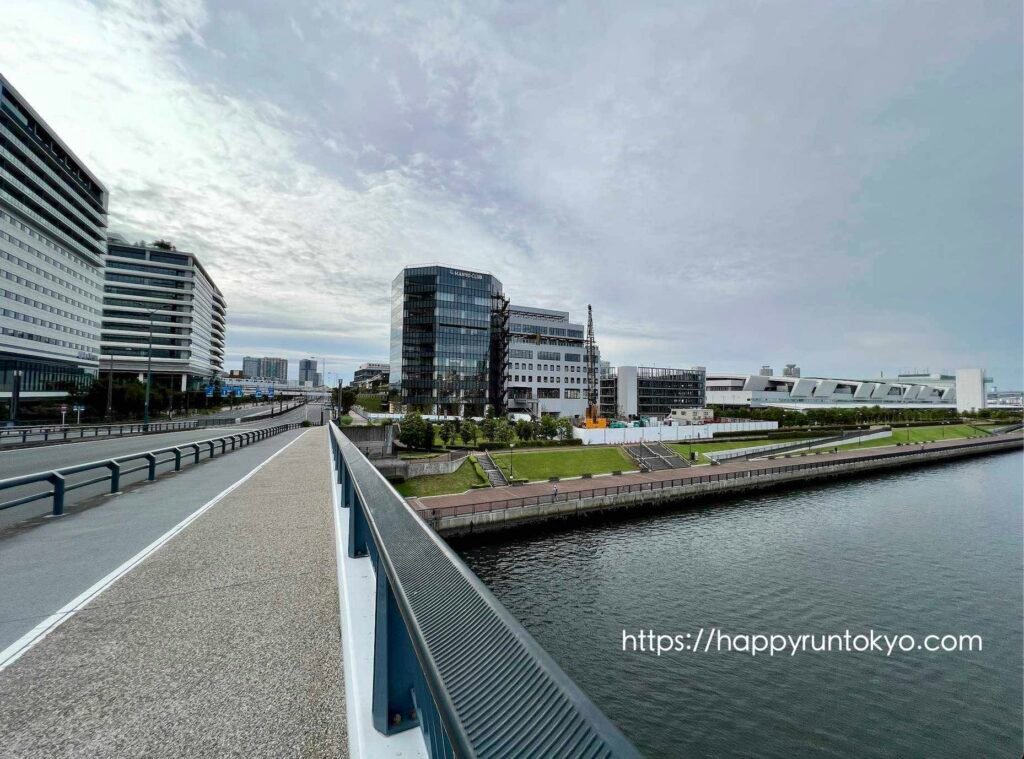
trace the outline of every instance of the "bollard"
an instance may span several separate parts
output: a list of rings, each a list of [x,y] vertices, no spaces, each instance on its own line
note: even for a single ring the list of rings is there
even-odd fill
[[[116,461],[111,461],[106,465],[111,471],[111,482],[110,493],[113,494],[119,492],[119,485],[121,465]]]
[[[179,447],[175,447],[173,452],[175,459],[175,471],[180,471],[182,464],[182,451]]]
[[[61,475],[57,473],[52,473],[48,479],[54,485],[53,496],[53,507],[52,516],[62,516],[64,512],[65,478]]]
[[[194,450],[194,463],[197,464],[200,462],[200,458],[201,448],[200,444],[196,443],[190,445]]]
[[[145,457],[148,462],[148,479],[151,481],[156,479],[156,470],[157,460],[155,454],[151,453],[147,453]]]

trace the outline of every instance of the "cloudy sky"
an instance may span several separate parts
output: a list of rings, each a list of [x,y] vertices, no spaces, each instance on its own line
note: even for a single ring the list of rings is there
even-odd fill
[[[579,319],[592,302],[602,354],[616,364],[690,365],[745,372],[796,361],[807,374],[875,375],[881,371],[986,366],[1002,388],[1022,386],[1022,18],[1018,0],[999,2],[556,2],[291,2],[287,0],[4,0],[0,30],[0,69],[109,187],[111,227],[132,239],[163,237],[199,254],[229,299],[229,368],[248,353],[292,358],[326,355],[332,374],[387,355],[389,282],[408,263],[441,262],[492,271],[517,303],[569,310]]]

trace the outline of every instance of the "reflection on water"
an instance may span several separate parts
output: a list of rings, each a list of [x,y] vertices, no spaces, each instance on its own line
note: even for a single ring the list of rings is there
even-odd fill
[[[460,548],[467,562],[588,694],[646,754],[653,756],[856,756],[861,757],[1020,756],[1022,741],[1022,454],[1011,453],[804,490],[770,493],[705,508]],[[985,645],[981,653],[806,653],[774,658],[733,653],[675,653],[659,657],[621,651],[622,629],[694,634],[713,626],[731,633],[812,633],[853,632],[981,634]]]

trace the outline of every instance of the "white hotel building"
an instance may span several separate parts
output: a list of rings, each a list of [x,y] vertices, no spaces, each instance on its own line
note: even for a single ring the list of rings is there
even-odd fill
[[[102,371],[143,376],[147,372],[152,340],[152,372],[155,377],[171,377],[171,385],[179,390],[196,389],[223,371],[226,321],[226,305],[223,295],[194,254],[127,242],[119,235],[111,234],[105,276],[102,339]]]
[[[985,383],[990,382],[982,369],[961,369],[954,374],[901,374],[894,378],[863,379],[733,374],[708,372],[706,380],[706,402],[710,405],[762,408],[774,407],[798,410],[826,407],[849,408],[880,406],[884,408],[944,408],[968,411],[986,408]]]
[[[509,305],[508,359],[505,372],[506,404],[509,412],[529,413],[537,418],[546,415],[572,417],[585,415],[587,403],[587,382],[585,332],[583,324],[570,322],[568,312],[513,305]]]
[[[0,399],[10,398],[17,377],[21,398],[64,397],[68,386],[87,389],[95,375],[99,364],[104,255],[106,251],[107,190],[6,79],[0,76]]]

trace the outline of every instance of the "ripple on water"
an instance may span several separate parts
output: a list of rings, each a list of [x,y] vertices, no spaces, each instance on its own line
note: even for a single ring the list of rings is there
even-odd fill
[[[1017,756],[1021,748],[1022,594],[1022,454],[1013,453],[797,491],[773,492],[703,508],[460,549],[470,566],[641,750],[652,756],[885,756]],[[772,658],[730,653],[679,653],[659,657],[621,652],[622,629],[695,634],[702,625],[732,632],[793,634],[875,630],[888,633],[977,633],[984,637],[981,653],[934,654],[914,651],[889,658],[879,654],[811,653]]]

